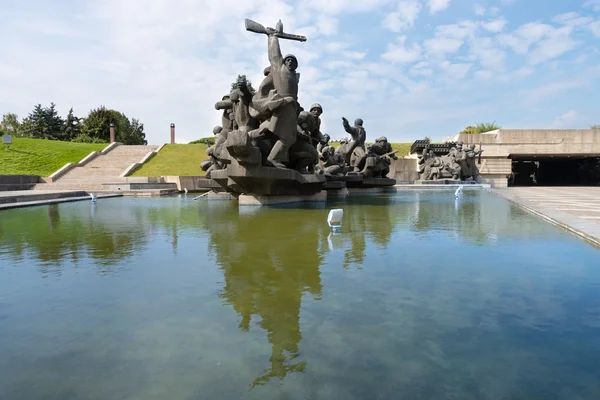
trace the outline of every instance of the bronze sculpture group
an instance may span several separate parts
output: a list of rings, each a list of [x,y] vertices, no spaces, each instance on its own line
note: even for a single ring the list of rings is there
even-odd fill
[[[481,154],[483,150],[476,150],[474,143],[465,149],[461,141],[452,146],[447,154],[439,156],[431,149],[429,144],[426,144],[418,161],[419,169],[420,179],[426,181],[435,180],[450,179],[460,181],[476,181],[479,174],[476,162],[476,158]]]
[[[319,104],[314,104],[306,112],[298,102],[299,75],[296,71],[298,64],[297,58],[290,54],[282,56],[278,39],[306,41],[304,36],[294,35],[283,32],[281,21],[274,28],[266,28],[252,20],[246,20],[246,29],[253,32],[266,34],[268,38],[268,57],[271,64],[264,69],[264,78],[256,92],[251,94],[247,81],[239,78],[232,90],[214,105],[216,109],[222,111],[222,124],[214,129],[215,143],[206,150],[209,158],[200,164],[207,176],[235,188],[236,178],[248,193],[254,187],[248,187],[250,180],[245,178],[252,174],[296,181],[300,183],[307,181],[322,184],[331,177],[354,175],[370,178],[385,178],[395,153],[385,137],[379,138],[371,147],[365,147],[366,133],[361,119],[357,119],[352,127],[344,117],[342,126],[352,137],[351,141],[343,143],[336,151],[329,142],[329,136],[321,133],[321,118],[323,107]],[[297,171],[302,177],[285,175],[271,169]],[[267,168],[272,171],[268,173],[259,168]]]

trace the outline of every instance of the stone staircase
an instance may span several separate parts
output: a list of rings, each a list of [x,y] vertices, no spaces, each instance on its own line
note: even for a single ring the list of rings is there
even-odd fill
[[[104,154],[100,154],[83,165],[77,166],[51,182],[44,183],[35,185],[35,189],[46,190],[72,190],[101,191],[103,183],[147,182],[149,178],[128,178],[119,176],[132,164],[138,162],[147,154],[155,150],[159,146],[127,145],[118,145]]]

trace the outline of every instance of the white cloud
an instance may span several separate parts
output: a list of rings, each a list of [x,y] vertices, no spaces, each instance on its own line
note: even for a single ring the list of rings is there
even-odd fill
[[[457,52],[463,45],[463,41],[458,39],[446,38],[436,38],[432,39],[425,40],[425,47],[428,53],[434,55],[443,56]]]
[[[351,51],[346,51],[342,53],[347,58],[353,59],[357,60],[365,58],[366,54],[365,52]]]
[[[479,4],[475,4],[473,7],[475,14],[479,16],[484,16],[486,12],[486,10],[483,6]]]
[[[421,47],[417,44],[413,44],[412,46],[408,47],[405,46],[406,36],[400,36],[397,40],[398,44],[388,44],[387,50],[381,57],[382,59],[396,63],[410,63],[418,60],[421,58],[422,52]]]
[[[574,122],[578,119],[579,115],[578,111],[570,110],[558,116],[557,116],[551,124],[553,128],[565,128],[572,127]]]
[[[517,30],[510,34],[503,34],[498,36],[498,42],[503,45],[510,48],[518,54],[529,54],[531,63],[536,64],[556,58],[571,50],[579,44],[570,37],[573,30],[573,26],[565,26],[560,28],[556,28],[550,25],[537,22],[523,24]]]
[[[453,80],[460,80],[464,79],[467,74],[472,66],[472,64],[458,63],[450,63],[449,61],[445,61],[441,63],[441,67],[446,73],[449,78]]]
[[[424,41],[424,45],[429,55],[436,56],[444,56],[458,52],[463,45],[466,38],[474,36],[477,29],[477,24],[471,21],[463,21],[456,24],[442,25],[437,27],[434,37]]]
[[[337,52],[344,49],[348,47],[348,45],[347,43],[337,42],[329,42],[325,45],[325,49],[331,52]]]
[[[337,70],[351,68],[353,65],[353,63],[349,61],[341,60],[334,60],[332,61],[327,61],[322,64],[323,67],[330,70]]]
[[[468,37],[473,36],[477,29],[477,23],[467,20],[455,24],[441,25],[436,28],[436,37],[446,37],[458,39],[464,39]]]
[[[594,11],[600,11],[600,0],[591,0],[584,3],[584,7],[590,8]]]
[[[596,21],[590,24],[589,27],[591,31],[594,35],[595,37],[600,38],[600,20],[598,21]]]
[[[570,51],[576,47],[578,43],[570,37],[571,29],[567,27],[556,29],[549,33],[546,38],[540,41],[530,54],[530,60],[533,65],[556,58]]]
[[[351,0],[304,0],[299,8],[300,9],[307,8],[319,12],[331,14],[350,13],[356,13],[372,11],[378,9],[392,2],[389,0],[363,0],[359,1]],[[238,5],[236,2],[236,8]],[[227,6],[229,9],[230,5]]]
[[[382,23],[384,27],[394,32],[398,32],[412,27],[419,14],[422,6],[418,0],[402,0],[398,2],[396,11],[389,13],[383,21]]]
[[[562,25],[573,26],[584,26],[589,24],[594,19],[590,17],[580,17],[578,13],[574,12],[570,12],[562,14],[555,16],[552,21],[558,23]]]
[[[504,69],[506,55],[505,52],[497,48],[492,39],[488,37],[481,38],[477,38],[470,43],[470,53],[479,60],[481,66],[487,69],[496,71]]]
[[[500,8],[498,7],[490,7],[488,11],[489,15],[493,17],[499,14],[500,10]]]
[[[521,78],[532,75],[535,71],[534,67],[526,66],[524,67],[523,67],[514,71],[514,75],[517,77]]]
[[[409,72],[411,76],[415,76],[428,77],[432,75],[433,75],[433,70],[428,62],[423,61],[416,64],[411,68]]]
[[[586,78],[578,78],[574,79],[566,80],[543,84],[535,88],[524,90],[520,94],[527,105],[538,105],[538,104],[554,100],[555,97],[565,92],[571,91],[585,87],[589,84]]]
[[[496,74],[492,71],[488,70],[479,70],[474,73],[475,78],[479,80],[491,80],[495,75]]]
[[[428,6],[431,14],[434,14],[439,12],[445,9],[449,6],[450,0],[428,0]]]
[[[492,33],[498,33],[502,31],[506,25],[507,23],[506,19],[505,19],[501,17],[501,18],[496,19],[491,21],[482,23],[483,28],[488,31]]]
[[[339,19],[322,15],[317,18],[317,25],[318,31],[322,34],[326,36],[335,35],[338,31],[338,20]]]

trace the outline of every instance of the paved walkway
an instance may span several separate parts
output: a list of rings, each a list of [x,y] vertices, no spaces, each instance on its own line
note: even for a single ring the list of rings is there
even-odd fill
[[[514,187],[505,189],[494,189],[493,191],[503,197],[520,205],[526,209],[600,246],[600,187]]]

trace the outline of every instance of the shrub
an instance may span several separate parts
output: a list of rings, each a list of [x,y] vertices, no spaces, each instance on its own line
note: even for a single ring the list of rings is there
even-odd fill
[[[495,130],[502,128],[494,122],[490,122],[492,123],[480,123],[474,126],[467,126],[464,130],[459,133],[461,134],[478,134]]]
[[[71,141],[79,143],[107,143],[107,141],[97,137],[92,137],[86,134],[79,134]]]
[[[207,138],[203,138],[189,142],[189,144],[206,144],[207,140],[210,146],[214,145],[215,141],[215,138],[213,137],[205,137]]]

